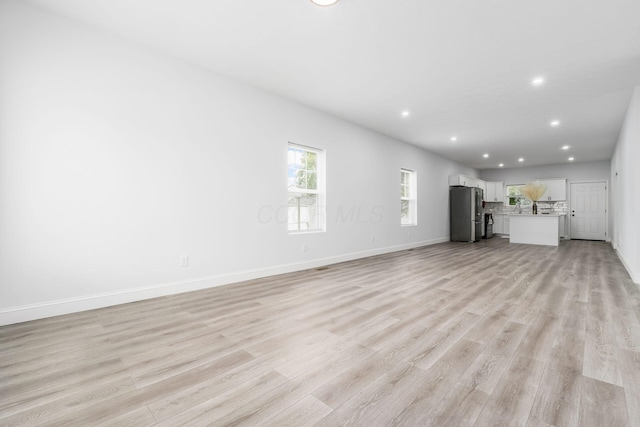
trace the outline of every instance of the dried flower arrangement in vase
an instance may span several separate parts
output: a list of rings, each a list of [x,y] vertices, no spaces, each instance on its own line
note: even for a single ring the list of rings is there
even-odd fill
[[[537,214],[537,206],[536,202],[543,196],[547,189],[546,185],[539,183],[528,183],[520,188],[520,193],[529,199],[533,202],[532,209],[532,214]]]

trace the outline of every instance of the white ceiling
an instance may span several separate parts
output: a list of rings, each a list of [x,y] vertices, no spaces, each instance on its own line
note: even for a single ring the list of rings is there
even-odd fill
[[[571,154],[579,162],[610,159],[633,88],[640,84],[640,0],[539,0],[535,1],[483,0],[341,0],[333,7],[319,7],[305,0],[33,0],[32,2],[188,60],[223,74],[396,138],[423,147],[478,169],[494,168],[501,162],[510,167],[564,163]],[[537,88],[530,86],[531,78],[543,74],[547,84]],[[552,118],[562,121],[558,128],[548,126]],[[559,149],[564,144],[572,146],[568,153]],[[412,113],[404,119],[400,113],[406,109]],[[521,156],[526,160],[520,165],[516,159]],[[454,134],[459,139],[454,143],[449,140]]]

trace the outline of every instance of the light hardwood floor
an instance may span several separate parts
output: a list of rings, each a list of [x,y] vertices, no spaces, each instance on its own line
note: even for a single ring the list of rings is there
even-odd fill
[[[417,426],[494,425],[517,426],[640,426],[640,290],[630,279],[611,247],[603,242],[565,241],[558,248],[510,244],[504,239],[496,238],[474,244],[447,243],[349,262],[318,269],[0,328],[0,425],[96,426],[101,425],[196,425],[299,426],[306,425]]]

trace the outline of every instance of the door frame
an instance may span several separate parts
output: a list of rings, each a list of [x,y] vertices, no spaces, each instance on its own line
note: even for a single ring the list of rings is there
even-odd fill
[[[569,239],[571,239],[571,232],[572,228],[571,223],[571,203],[572,199],[571,190],[571,186],[573,183],[580,184],[596,183],[600,183],[604,182],[605,186],[605,242],[611,242],[611,237],[609,231],[609,218],[610,204],[609,179],[598,179],[596,180],[574,180],[568,181],[567,198],[567,205],[568,209],[567,214],[569,220],[567,224],[568,229],[568,233]]]

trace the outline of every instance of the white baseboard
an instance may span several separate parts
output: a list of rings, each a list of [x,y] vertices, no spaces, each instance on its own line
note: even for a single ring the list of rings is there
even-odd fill
[[[633,270],[631,266],[620,252],[616,248],[615,252],[622,263],[631,277],[632,281],[636,284],[640,286],[640,274],[639,274]]]
[[[288,264],[265,268],[205,277],[184,281],[166,283],[140,288],[135,288],[117,292],[97,294],[0,309],[0,326],[95,309],[153,298],[198,290],[230,284],[253,279],[304,270],[352,260],[450,241],[449,236],[436,239],[357,252],[296,263]]]

